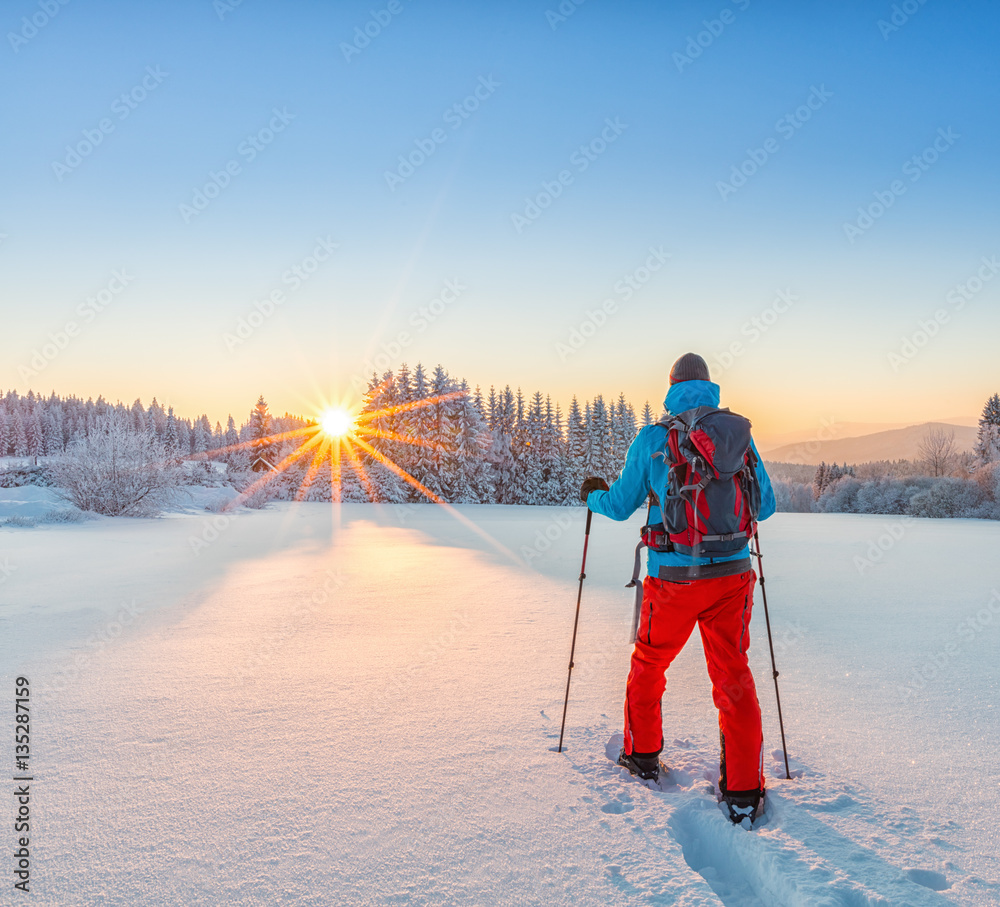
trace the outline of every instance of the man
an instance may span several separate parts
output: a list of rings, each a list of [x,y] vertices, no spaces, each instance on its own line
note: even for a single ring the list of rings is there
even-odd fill
[[[713,700],[719,711],[721,743],[720,792],[731,821],[737,824],[756,815],[764,790],[761,718],[753,677],[748,665],[749,627],[756,576],[751,567],[749,548],[742,538],[727,541],[733,553],[704,558],[676,550],[649,550],[639,622],[626,690],[624,744],[618,763],[643,779],[659,779],[659,756],[663,746],[661,700],[665,687],[665,672],[698,624],[713,686]],[[610,488],[602,478],[590,477],[583,484],[580,495],[592,511],[620,521],[628,518],[650,498],[652,505],[647,525],[663,522],[657,493],[667,487],[668,458],[663,456],[669,431],[663,421],[643,428],[629,447],[623,471]],[[720,387],[712,381],[704,358],[688,352],[673,365],[665,406],[668,418],[702,407],[719,407]],[[775,499],[769,478],[758,457],[755,472],[760,491],[759,520],[775,513]],[[746,422],[741,420],[755,458],[757,454]],[[746,446],[744,441],[739,453],[742,460]]]

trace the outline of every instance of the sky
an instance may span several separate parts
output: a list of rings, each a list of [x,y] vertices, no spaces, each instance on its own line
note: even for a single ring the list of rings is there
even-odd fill
[[[0,388],[172,404],[182,416],[243,419],[261,393],[274,411],[312,415],[325,402],[351,400],[370,371],[439,364],[475,385],[541,390],[561,403],[600,394],[660,403],[672,361],[689,349],[705,356],[728,404],[770,435],[840,422],[907,423],[977,414],[1000,385],[1000,232],[998,8],[987,2],[641,2],[521,0],[496,4],[432,0],[71,2],[15,0],[0,13],[0,100],[4,125],[0,148]]]

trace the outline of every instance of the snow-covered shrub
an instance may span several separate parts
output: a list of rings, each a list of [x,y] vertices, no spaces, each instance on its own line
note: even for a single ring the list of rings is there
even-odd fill
[[[113,410],[97,420],[92,432],[74,442],[65,453],[53,459],[50,465],[52,476],[62,495],[80,509],[111,516],[154,516],[168,502],[179,481],[178,469],[169,463],[163,442],[147,430],[137,430],[128,415]]]
[[[0,520],[0,526],[18,528],[33,528],[43,524],[54,523],[74,523],[84,521],[91,517],[79,510],[61,509],[46,512],[40,515],[12,515]]]
[[[950,477],[943,477],[936,480],[929,488],[914,495],[911,500],[910,511],[913,516],[938,518],[961,517],[971,517],[988,501],[980,486],[974,481]]]
[[[857,512],[857,495],[863,484],[852,476],[843,476],[827,487],[815,504],[815,509],[820,512],[849,513]]]
[[[990,501],[1000,503],[1000,461],[979,466],[973,474],[973,478]]]
[[[814,503],[812,485],[799,482],[778,479],[772,482],[778,512],[812,512]]]
[[[64,508],[47,512],[40,518],[40,522],[47,523],[77,523],[86,521],[94,518],[93,516],[81,510]]]
[[[182,477],[183,483],[187,485],[196,485],[206,487],[218,487],[227,483],[227,476],[225,468],[220,464],[214,463],[208,460],[203,459],[195,461],[188,461],[183,464]]]
[[[43,465],[19,465],[0,469],[0,488],[6,488],[30,486],[48,487],[52,485],[52,480],[48,469]]]
[[[238,493],[237,497],[231,501],[226,509],[243,506],[253,509],[261,509],[270,501],[279,499],[279,488],[275,483],[276,477],[267,482],[268,475],[250,470],[234,469],[231,465],[227,472],[229,480]]]
[[[878,480],[863,482],[857,492],[855,500],[856,512],[870,514],[905,514],[909,512],[910,501],[914,494],[922,490],[921,484],[912,481],[906,482],[890,479]]]

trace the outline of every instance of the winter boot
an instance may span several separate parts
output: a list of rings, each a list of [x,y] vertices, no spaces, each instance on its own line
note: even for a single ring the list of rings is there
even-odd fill
[[[628,755],[623,747],[618,758],[617,764],[625,768],[632,774],[644,780],[659,781],[659,767],[658,754],[647,755],[634,753]]]
[[[763,799],[763,792],[758,790],[743,792],[728,792],[723,794],[720,802],[728,817],[734,825],[740,825],[745,828],[750,828],[749,824],[744,826],[744,819],[751,824],[762,809]]]

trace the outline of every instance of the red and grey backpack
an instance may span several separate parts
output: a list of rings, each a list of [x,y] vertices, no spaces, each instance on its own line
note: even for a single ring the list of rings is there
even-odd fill
[[[663,449],[652,455],[663,458],[668,467],[666,482],[659,488],[650,488],[650,501],[660,506],[663,522],[642,527],[640,541],[636,548],[632,580],[626,585],[636,591],[633,636],[637,631],[642,602],[642,585],[639,580],[642,548],[647,546],[656,552],[676,552],[698,558],[721,558],[737,554],[754,535],[761,504],[761,490],[756,470],[758,459],[751,444],[751,422],[744,417],[729,410],[710,406],[699,406],[676,415],[668,414],[657,423],[667,429]],[[692,567],[685,574],[686,579],[697,579],[704,568]]]
[[[748,419],[729,410],[710,406],[700,406],[675,415],[667,415],[658,423],[667,429],[664,447],[653,456],[662,457],[668,466],[667,479],[663,487],[651,489],[654,503],[659,505],[664,522],[643,528],[643,540],[652,550],[663,552],[673,551],[694,557],[724,557],[737,554],[754,534],[761,503],[761,491],[756,471],[757,458],[751,445],[751,424]]]

